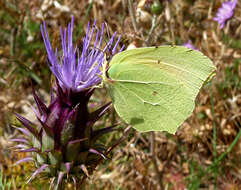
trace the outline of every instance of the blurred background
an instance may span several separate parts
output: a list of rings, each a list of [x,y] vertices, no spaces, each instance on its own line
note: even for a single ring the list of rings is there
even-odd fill
[[[235,8],[233,17],[229,19],[222,30],[213,19],[224,1],[219,0],[64,0],[0,0],[0,159],[0,189],[48,189],[47,183],[39,177],[29,185],[25,185],[26,179],[33,172],[31,164],[12,166],[17,160],[24,157],[27,153],[16,153],[10,148],[12,144],[9,139],[19,134],[11,125],[17,123],[13,112],[20,113],[34,122],[35,116],[31,109],[33,98],[31,94],[31,83],[45,101],[49,101],[52,77],[48,67],[46,53],[40,30],[40,26],[45,20],[53,47],[61,47],[59,27],[66,27],[73,15],[75,20],[74,35],[74,42],[80,47],[85,34],[88,22],[93,23],[95,19],[99,28],[106,22],[105,38],[106,42],[116,30],[122,37],[120,44],[127,48],[166,45],[189,45],[202,52],[212,60],[217,68],[217,73],[214,79],[203,87],[196,101],[196,107],[191,117],[186,120],[174,135],[163,132],[147,133],[140,134],[133,129],[125,140],[113,152],[110,159],[98,166],[92,176],[88,178],[84,189],[125,190],[153,190],[166,189],[171,190],[200,189],[241,190],[241,142],[240,138],[241,116],[241,2],[238,2]],[[94,94],[92,103],[102,105],[110,100],[103,89]],[[109,144],[120,137],[125,126],[123,121],[119,128],[120,130],[102,139],[105,144]],[[121,122],[112,107],[103,119],[110,123]],[[73,189],[70,183],[68,189]]]

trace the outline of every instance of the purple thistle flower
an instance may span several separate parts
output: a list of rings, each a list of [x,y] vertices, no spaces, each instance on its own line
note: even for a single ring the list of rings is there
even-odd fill
[[[193,50],[199,50],[197,49],[196,49],[194,45],[192,44],[190,40],[188,42],[183,44],[183,46],[184,46]]]
[[[102,74],[101,68],[105,60],[105,56],[104,52],[111,47],[113,47],[110,53],[113,55],[116,52],[117,46],[120,40],[120,36],[114,44],[114,40],[116,36],[116,31],[113,35],[103,50],[101,50],[101,46],[104,30],[104,23],[100,32],[95,26],[96,21],[90,30],[90,25],[88,22],[88,27],[86,35],[83,41],[83,45],[82,52],[75,46],[73,45],[72,38],[74,19],[72,16],[72,21],[64,31],[60,30],[61,34],[62,46],[62,51],[58,52],[57,47],[55,51],[54,51],[51,45],[47,31],[45,22],[43,22],[43,27],[41,24],[41,31],[44,42],[47,52],[50,63],[50,68],[57,80],[64,93],[67,91],[68,95],[71,92],[76,93],[95,86],[101,83],[101,79],[100,75]],[[95,42],[93,46],[90,44],[92,40],[93,34],[96,29],[96,35]]]
[[[234,12],[234,8],[236,7],[237,1],[238,0],[235,0],[231,1],[233,0],[222,3],[222,7],[220,7],[216,15],[217,16],[212,19],[215,21],[216,21],[220,24],[220,28],[221,30],[224,26],[227,20],[228,20],[233,16]]]
[[[104,50],[111,47],[111,56],[115,53],[120,40],[120,36],[115,43],[114,41],[116,34],[115,32],[103,50],[100,50],[104,31],[104,23],[100,32],[94,25],[90,30],[90,24],[88,24],[88,30],[83,42],[82,52],[80,53],[78,48],[73,46],[72,40],[73,26],[74,21],[72,17],[72,22],[68,25],[68,29],[61,31],[62,47],[62,51],[58,52],[58,50],[53,51],[47,32],[45,23],[40,27],[50,63],[49,66],[56,78],[56,85],[52,91],[50,104],[47,106],[39,97],[33,87],[33,95],[37,108],[33,108],[38,122],[36,124],[16,113],[16,117],[25,128],[17,128],[23,135],[22,137],[13,139],[10,141],[21,143],[14,147],[20,152],[31,152],[31,156],[18,161],[17,164],[31,161],[35,163],[36,169],[33,173],[28,182],[32,181],[36,176],[41,175],[52,179],[50,186],[56,189],[64,189],[66,182],[70,180],[83,182],[87,176],[93,172],[102,159],[106,159],[108,154],[116,145],[120,143],[122,138],[108,148],[97,141],[103,135],[115,131],[116,124],[98,129],[95,123],[103,116],[110,106],[111,102],[105,104],[91,112],[89,110],[89,101],[95,86],[101,82],[101,68],[105,60]],[[90,45],[95,30],[96,36],[94,46]]]

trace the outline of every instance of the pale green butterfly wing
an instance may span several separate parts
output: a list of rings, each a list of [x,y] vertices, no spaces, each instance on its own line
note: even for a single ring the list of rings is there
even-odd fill
[[[108,72],[108,78],[104,82],[107,86],[108,91],[110,95],[115,109],[121,118],[138,130],[142,132],[151,131],[167,131],[170,133],[175,133],[178,127],[193,111],[195,104],[195,99],[204,82],[215,72],[215,67],[212,63],[211,60],[198,51],[194,51],[181,46],[161,46],[159,47],[140,48],[124,51],[116,55],[112,58]]]

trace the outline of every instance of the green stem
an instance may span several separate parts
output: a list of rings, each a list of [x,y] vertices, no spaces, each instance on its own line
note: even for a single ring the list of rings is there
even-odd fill
[[[200,174],[196,176],[196,179],[200,179],[198,180],[200,181],[202,177],[208,173],[213,170],[213,168],[217,167],[218,163],[224,159],[227,155],[227,154],[231,152],[234,146],[235,146],[239,139],[241,135],[241,129],[240,129],[237,135],[231,144],[228,148],[227,151],[226,151],[219,156],[209,167],[207,167],[205,171]],[[197,188],[196,186],[197,189],[199,187],[200,183]],[[194,188],[189,188],[192,189]]]
[[[241,135],[241,128],[235,138],[231,144],[225,152],[223,153],[218,157],[217,156],[216,144],[217,138],[217,131],[215,119],[214,103],[212,93],[212,89],[210,89],[211,107],[211,111],[214,122],[213,123],[213,145],[214,153],[213,151],[214,160],[212,164],[208,167],[207,167],[205,171],[198,174],[195,179],[199,179],[197,180],[200,181],[203,176],[204,176],[211,171],[215,170],[214,171],[215,185],[215,189],[216,189],[217,171],[217,166],[221,160],[222,161],[227,155],[227,154],[231,152],[234,146],[235,146],[239,139]],[[198,186],[197,184],[193,186],[194,185],[189,186],[192,187],[189,189],[194,189],[199,188],[200,183],[198,183]]]
[[[216,161],[217,157],[217,148],[216,150],[217,142],[217,131],[215,117],[214,103],[212,89],[212,81],[210,84],[210,94],[211,108],[211,112],[213,119],[213,150],[214,162]],[[215,167],[214,170],[214,179],[215,183],[214,185],[214,189],[216,189],[217,177],[217,167]]]
[[[93,0],[91,0],[88,6],[85,16],[88,17],[88,16],[92,9],[93,5]]]
[[[234,140],[228,148],[226,152],[222,153],[215,161],[212,165],[207,168],[207,170],[213,169],[211,168],[213,167],[219,163],[219,162],[225,158],[227,154],[231,152],[231,151],[238,141],[241,135],[241,129],[240,129],[238,134],[237,135]]]

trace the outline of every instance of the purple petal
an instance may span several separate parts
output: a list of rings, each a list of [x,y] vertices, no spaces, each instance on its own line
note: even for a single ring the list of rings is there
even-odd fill
[[[34,161],[35,160],[31,157],[27,157],[25,158],[24,158],[20,160],[19,160],[13,165],[17,165],[20,164],[24,162]]]
[[[40,151],[36,148],[28,148],[30,149],[25,149],[18,151],[21,152],[36,152]]]
[[[70,162],[66,162],[68,163],[65,163],[65,165],[67,173],[69,173],[71,167],[71,163]]]
[[[35,171],[27,182],[27,184],[33,180],[39,173],[43,172],[43,170],[47,168],[49,165],[47,164],[43,164],[42,166]]]
[[[218,22],[220,25],[220,29],[222,29],[225,25],[228,20],[231,19],[234,13],[234,10],[237,4],[237,0],[235,0],[231,1],[233,0],[222,3],[222,5],[218,10],[217,15],[216,13],[216,17],[213,18],[213,20]]]
[[[62,45],[62,51],[53,51],[47,31],[45,23],[41,27],[41,31],[50,64],[50,68],[57,80],[64,93],[68,95],[73,92],[74,93],[78,92],[94,87],[100,83],[102,79],[98,76],[102,74],[101,68],[105,60],[104,57],[104,53],[107,48],[111,50],[112,54],[114,54],[120,41],[120,36],[115,43],[116,31],[113,35],[106,46],[102,52],[100,49],[104,33],[104,23],[100,32],[96,27],[96,20],[91,28],[88,22],[88,27],[86,35],[83,39],[83,45],[81,54],[79,49],[73,45],[73,30],[74,20],[73,16],[71,22],[65,30],[60,29]],[[90,44],[93,39],[95,44],[92,47]],[[93,38],[95,31],[96,33],[95,41]]]
[[[68,144],[73,144],[81,142],[87,140],[87,138],[83,138],[85,139],[80,139],[69,141]]]
[[[119,36],[117,42],[115,44],[114,48],[112,50],[112,55],[115,54],[116,50],[121,38],[121,36]]]
[[[61,183],[63,178],[65,174],[65,173],[61,171],[62,172],[59,172],[57,183],[57,187],[58,187],[60,183]]]
[[[90,152],[101,156],[105,159],[107,159],[107,158],[104,154],[97,150],[92,148],[90,148],[89,151]]]
[[[183,44],[183,46],[193,50],[197,50],[193,45],[190,40],[188,42]]]
[[[238,1],[239,0],[233,0],[232,7],[233,10],[236,6]]]
[[[8,141],[15,142],[20,142],[24,143],[29,144],[29,141],[23,138],[14,138],[16,139],[11,139]]]
[[[24,149],[30,147],[28,145],[24,144],[19,144],[13,147],[15,149]]]
[[[32,134],[27,130],[23,128],[17,127],[15,128],[20,131],[24,134],[24,135],[29,136]]]

